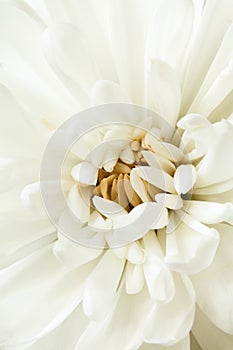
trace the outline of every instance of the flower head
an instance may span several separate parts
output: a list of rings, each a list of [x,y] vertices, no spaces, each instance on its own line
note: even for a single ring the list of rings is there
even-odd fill
[[[233,5],[230,1],[137,1],[66,1],[13,1],[5,0],[0,5],[0,21],[2,28],[0,36],[0,99],[4,114],[0,133],[1,155],[1,254],[0,349],[56,349],[60,346],[69,350],[109,349],[124,350],[157,348],[190,349],[190,333],[204,349],[232,348],[232,243],[233,206],[232,201],[233,176],[232,71],[232,33]]]

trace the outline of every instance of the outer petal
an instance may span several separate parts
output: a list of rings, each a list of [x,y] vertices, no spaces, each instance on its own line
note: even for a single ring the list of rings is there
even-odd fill
[[[179,215],[176,214],[172,217],[168,227],[169,232],[167,235],[167,244],[166,251],[167,249],[165,260],[169,267],[177,271],[185,272],[189,274],[196,273],[204,269],[211,264],[217,249],[219,241],[219,234],[214,228],[210,228],[199,222],[187,214],[179,211]]]
[[[27,346],[39,339],[59,325],[73,310],[81,301],[83,287],[83,283],[92,269],[92,265],[87,265],[83,268],[75,271],[67,273],[52,253],[52,246],[48,246],[25,258],[16,264],[0,273],[1,281],[1,304],[0,302],[1,317],[0,346],[4,349],[10,347],[21,345]]]
[[[177,119],[180,107],[181,95],[180,87],[179,83],[178,78],[172,68],[165,62],[160,61],[156,60],[152,60],[148,63],[147,72],[147,85],[146,87],[147,91],[146,102],[148,107],[154,110],[164,117],[171,125],[174,128]]]
[[[75,349],[76,350],[88,350],[93,349],[110,350],[120,350],[136,349],[142,344],[142,330],[145,325],[145,321],[152,306],[153,305],[149,297],[145,288],[141,293],[134,295],[127,295],[123,288],[118,301],[115,304],[112,313],[104,320],[100,322],[91,322],[88,328],[82,335]]]
[[[87,326],[89,322],[88,318],[84,315],[81,305],[76,308],[64,322],[52,331],[30,347],[28,350],[48,350],[57,349],[74,350],[76,344],[80,336]]]
[[[58,234],[58,239],[54,246],[54,247],[53,251],[56,257],[69,269],[73,269],[85,264],[91,261],[96,259],[102,253],[102,249],[94,249],[89,247],[85,247],[80,245],[79,244],[68,239],[64,236],[60,234]]]
[[[206,315],[197,307],[196,310],[196,315],[192,331],[203,349],[219,350],[220,349],[228,350],[232,350],[233,346],[233,336],[225,333],[218,328],[212,323],[210,321]]]
[[[177,342],[188,335],[193,323],[195,308],[195,297],[192,285],[189,279],[184,275],[174,274],[174,278],[176,293],[173,299],[168,303],[155,305],[147,319],[143,333],[145,342],[161,344],[168,346]]]
[[[125,263],[125,259],[120,259],[109,249],[104,255],[95,268],[89,278],[86,284],[83,297],[83,306],[85,314],[92,319],[99,321],[105,318],[112,309],[114,305],[114,301],[117,295],[117,291],[123,271]]]
[[[233,241],[233,227],[226,224],[220,224],[216,226],[220,233],[221,237],[219,248],[217,251],[216,256],[210,267],[206,270],[192,277],[192,279],[197,296],[197,302],[202,310],[203,310],[211,321],[218,327],[225,332],[233,334],[233,305],[232,301],[233,287],[232,277],[233,269],[233,257],[232,253]]]
[[[190,350],[190,346],[189,336],[188,336],[183,339],[175,344],[168,347],[166,346],[152,344],[148,344],[144,343],[139,349],[140,350]],[[202,350],[200,349],[195,349],[191,348],[193,350]]]
[[[216,125],[216,136],[213,143],[210,147],[202,161],[199,164],[197,168],[197,173],[198,177],[195,186],[194,192],[195,194],[195,189],[199,189],[233,179],[233,169],[232,165],[233,161],[233,155],[232,151],[233,145],[233,126],[230,122],[226,121],[222,121]]]

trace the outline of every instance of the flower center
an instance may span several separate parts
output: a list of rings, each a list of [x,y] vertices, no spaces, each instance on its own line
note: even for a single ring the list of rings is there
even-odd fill
[[[120,159],[117,161],[112,171],[107,171],[103,168],[99,169],[98,174],[97,182],[96,186],[93,191],[93,196],[96,195],[105,199],[113,201],[119,204],[126,210],[129,212],[135,207],[143,202],[143,201],[134,189],[131,183],[130,178],[131,173],[132,169],[149,165],[142,153],[144,151],[154,152],[151,147],[146,145],[143,137],[141,140],[136,140],[132,141],[130,147],[133,154],[134,161],[129,163]],[[145,193],[147,193],[150,201],[154,201],[154,195],[163,191],[148,183],[145,179],[141,179],[141,183],[144,188]]]

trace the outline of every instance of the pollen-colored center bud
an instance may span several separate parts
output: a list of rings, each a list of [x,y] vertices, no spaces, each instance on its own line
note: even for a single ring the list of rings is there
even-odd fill
[[[142,154],[142,150],[148,150],[148,148],[142,146],[144,140],[136,140],[131,143],[131,149],[133,153],[134,157],[134,162],[130,164],[118,159],[112,171],[110,173],[103,168],[99,169],[98,176],[97,184],[93,192],[93,195],[97,195],[105,199],[117,202],[118,203],[129,212],[135,207],[143,202],[136,192],[134,190],[131,184],[130,179],[131,170],[139,166],[148,165]],[[148,192],[149,183],[142,179],[142,183],[145,188],[146,192]]]

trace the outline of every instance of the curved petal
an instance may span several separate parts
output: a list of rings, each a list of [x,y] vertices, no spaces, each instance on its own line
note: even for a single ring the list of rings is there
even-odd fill
[[[94,260],[102,254],[102,249],[94,249],[90,247],[86,247],[82,246],[77,243],[72,241],[61,234],[58,233],[58,239],[54,246],[53,251],[56,257],[69,269],[73,269],[83,265],[93,260]]]
[[[172,269],[190,274],[196,273],[208,267],[212,262],[216,252],[219,242],[219,235],[216,229],[205,226],[187,214],[181,212],[178,214],[174,215],[171,220],[170,224],[173,229],[167,234],[167,251],[165,259],[168,266]]]
[[[180,107],[181,98],[181,94],[179,81],[175,73],[171,67],[165,62],[151,59],[152,60],[148,63],[147,72],[147,81],[146,92],[147,90],[146,102],[147,106],[165,118],[172,127],[175,127],[176,122],[178,115]]]
[[[188,44],[189,44],[193,27],[194,13],[193,2],[188,0],[179,0],[175,3],[171,0],[166,0],[159,3],[154,13],[151,21],[149,30],[146,55],[148,59],[156,59],[164,61],[168,65],[176,72],[177,76],[181,75],[182,71],[182,67],[184,67]]]
[[[198,29],[192,44],[192,47],[190,51],[190,58],[187,67],[185,78],[183,96],[182,100],[184,104],[180,115],[184,115],[187,111],[200,87],[200,84],[204,79],[208,71],[211,64],[214,59],[223,39],[224,35],[231,23],[233,18],[233,3],[226,0],[220,2],[215,0],[213,1],[207,1],[204,8],[200,21],[198,25]],[[216,26],[212,24],[216,22]],[[208,36],[208,41],[205,40]]]
[[[233,305],[232,301],[233,287],[232,277],[233,269],[233,258],[232,254],[233,238],[233,227],[226,224],[218,224],[216,227],[220,233],[221,237],[220,243],[214,260],[208,269],[192,277],[192,281],[197,295],[197,303],[210,320],[220,329],[227,333],[233,334]]]
[[[156,304],[147,318],[143,333],[144,341],[150,343],[154,343],[168,346],[172,345],[187,336],[192,326],[195,312],[195,297],[193,288],[191,283],[187,276],[173,273],[176,292],[174,298],[169,302],[165,304]]]
[[[173,345],[169,346],[170,347],[160,345],[150,344],[145,343],[137,350],[190,350],[190,345],[189,336],[185,337],[185,338],[178,342]],[[191,348],[193,350],[201,350],[203,349],[199,349]]]
[[[148,291],[152,299],[158,302],[162,302],[166,303],[170,301],[174,296],[175,290],[172,273],[168,269],[165,264],[163,260],[163,254],[159,243],[157,239],[156,235],[151,232],[145,236],[143,240],[145,249],[146,259],[143,265],[145,280],[147,285]]]
[[[215,138],[213,142],[202,161],[198,164],[197,169],[197,180],[195,186],[198,189],[223,182],[228,180],[232,180],[233,176],[233,169],[232,165],[233,161],[233,155],[232,151],[233,145],[233,125],[229,122],[225,120],[221,122],[216,124],[216,134]]]
[[[206,224],[214,224],[225,221],[233,225],[233,204],[231,203],[227,203],[223,204],[211,202],[192,200],[190,201],[185,201],[185,206],[184,210],[188,213],[193,217],[199,221]]]
[[[132,263],[128,262],[126,267],[125,284],[126,293],[129,294],[136,294],[140,293],[144,286],[145,280],[143,270],[143,266],[142,264],[138,265],[130,264]]]
[[[225,333],[218,328],[212,323],[210,321],[206,315],[201,311],[199,307],[197,307],[196,312],[194,324],[192,330],[201,347],[204,349],[219,350],[219,349],[230,350],[233,348],[233,336]]]
[[[86,331],[82,335],[75,349],[76,350],[88,350],[93,349],[110,350],[120,350],[136,349],[142,344],[142,329],[145,325],[145,321],[152,306],[153,305],[149,297],[145,288],[144,290],[136,295],[127,295],[123,288],[120,296],[113,306],[115,307],[106,319],[100,322],[91,322]]]
[[[99,104],[110,103],[118,102],[123,103],[130,103],[130,101],[126,94],[119,85],[114,82],[110,81],[101,80],[96,82],[92,88],[91,95],[91,104],[94,106]]]
[[[8,268],[0,272],[1,282],[1,304],[0,302],[1,317],[0,346],[4,348],[18,346],[22,344],[26,345],[35,342],[62,323],[81,301],[83,289],[83,283],[92,269],[93,265],[88,264],[84,267],[78,270],[68,273],[54,256],[52,252],[52,247],[51,245],[34,253]],[[15,286],[17,286],[17,292],[15,292]]]
[[[114,301],[117,296],[117,291],[119,284],[123,271],[126,260],[118,258],[111,250],[107,250],[91,274],[86,283],[84,292],[83,297],[83,308],[86,315],[93,320],[98,321],[104,319],[114,306]]]
[[[74,350],[76,344],[80,336],[86,328],[89,322],[88,318],[84,314],[81,305],[80,305],[65,319],[63,323],[57,327],[52,331],[45,336],[30,347],[29,346],[28,350],[39,350],[43,349],[44,350],[59,349]],[[23,346],[23,349],[26,350]]]
[[[185,194],[191,190],[196,181],[197,177],[196,171],[195,167],[191,164],[189,164],[179,165],[175,172],[174,177],[174,185],[176,190],[179,195],[181,194]]]

